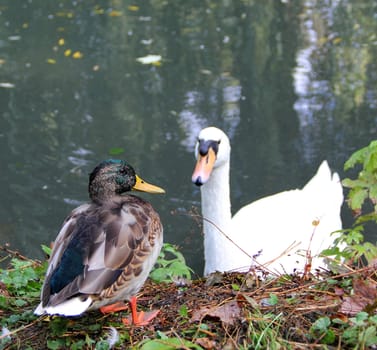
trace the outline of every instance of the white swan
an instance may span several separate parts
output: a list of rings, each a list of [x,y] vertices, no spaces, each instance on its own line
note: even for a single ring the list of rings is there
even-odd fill
[[[317,255],[324,249],[329,247],[335,238],[331,233],[342,228],[340,212],[343,201],[343,190],[337,172],[332,175],[327,162],[323,161],[316,174],[303,188],[283,192],[263,198],[241,208],[232,218],[231,211],[229,177],[230,159],[230,142],[225,133],[218,128],[208,127],[200,131],[195,150],[197,161],[191,180],[201,187],[201,193],[204,239],[205,261],[204,276],[216,271],[247,270],[251,265],[262,264],[271,271],[279,273],[290,273],[294,271],[303,271],[306,265],[306,255],[311,256],[312,269],[324,266],[324,260]],[[224,232],[231,240],[225,237]]]

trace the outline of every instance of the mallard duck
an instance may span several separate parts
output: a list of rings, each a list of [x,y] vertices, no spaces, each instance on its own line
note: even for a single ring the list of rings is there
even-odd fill
[[[318,257],[321,251],[331,245],[336,236],[329,235],[334,231],[340,230],[342,226],[340,212],[343,201],[342,187],[338,174],[332,174],[326,161],[321,164],[316,175],[308,182],[304,188],[287,191],[263,198],[241,208],[232,218],[231,211],[229,178],[230,164],[230,143],[226,134],[218,128],[209,127],[200,131],[195,149],[197,163],[192,176],[192,181],[201,188],[201,197],[204,237],[205,263],[204,275],[217,271],[246,270],[253,264],[266,266],[271,272],[290,273],[294,271],[304,271],[307,266],[314,268],[323,266],[324,260]]]
[[[147,183],[136,175],[131,165],[124,161],[109,159],[96,166],[89,177],[89,194],[91,202],[74,209],[64,222],[54,244],[41,293],[41,301],[34,313],[38,315],[46,314],[56,314],[68,316],[80,315],[87,310],[98,309],[125,300],[130,302],[133,323],[141,325],[147,323],[155,314],[137,313],[135,295],[143,285],[159,255],[163,240],[163,228],[158,214],[146,200],[126,193],[133,190],[155,193],[164,193],[163,189]]]

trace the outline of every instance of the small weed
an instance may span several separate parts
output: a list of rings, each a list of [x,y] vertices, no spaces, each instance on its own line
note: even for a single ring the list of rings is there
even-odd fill
[[[377,256],[377,245],[369,242],[364,242],[364,234],[365,224],[370,223],[377,224],[377,139],[365,147],[352,154],[345,164],[344,169],[349,170],[353,168],[357,165],[361,165],[362,169],[359,172],[356,179],[347,178],[342,181],[343,185],[350,189],[347,198],[347,202],[356,217],[355,221],[351,228],[343,230],[343,235],[336,240],[336,244],[343,243],[346,247],[342,252],[338,252],[340,256],[350,261],[355,265],[359,266],[363,264],[363,258],[369,265]]]
[[[184,257],[181,252],[178,251],[177,247],[173,245],[168,243],[164,243],[163,247],[160,254],[155,267],[150,274],[150,278],[156,282],[160,283],[164,282],[167,283],[172,282],[179,283],[180,279],[186,281],[191,279],[191,275],[192,271],[186,264]]]
[[[156,339],[146,341],[141,344],[140,349],[143,350],[166,350],[187,349],[191,349],[202,350],[202,348],[196,344],[190,341],[184,339],[180,337],[169,337],[162,332],[156,332]]]
[[[247,334],[248,336],[244,344],[244,349],[249,349],[251,348],[256,350],[263,349],[270,349],[272,350],[285,349],[289,348],[289,343],[281,338],[281,326],[284,321],[282,312],[277,315],[270,313],[264,314],[260,311],[257,308],[254,313],[249,315],[249,325]]]
[[[318,319],[313,325],[310,330],[310,334],[313,340],[319,341],[324,344],[334,344],[336,341],[336,334],[338,334],[343,344],[354,349],[366,349],[369,347],[377,344],[377,315],[370,316],[365,312],[360,312],[354,317],[349,318],[346,321],[336,318],[332,320],[327,316]]]
[[[316,320],[310,329],[310,334],[313,341],[314,339],[317,343],[320,339],[320,343],[327,344],[332,344],[335,342],[336,338],[335,332],[330,328],[331,322],[330,318],[326,316],[327,317],[322,317]]]

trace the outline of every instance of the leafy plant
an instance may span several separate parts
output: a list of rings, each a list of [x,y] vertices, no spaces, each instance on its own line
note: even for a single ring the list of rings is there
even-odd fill
[[[247,302],[253,307],[253,312],[248,314],[248,324],[247,337],[243,349],[268,349],[275,350],[289,348],[287,342],[281,338],[281,332],[280,330],[282,322],[284,322],[284,317],[282,313],[276,315],[272,313],[265,313],[261,311],[258,303],[252,298],[245,294],[243,296]],[[270,294],[270,301],[275,302],[277,301],[277,296],[273,294]]]
[[[165,283],[174,282],[179,282],[179,279],[190,280],[192,271],[186,264],[184,257],[181,252],[178,251],[177,247],[173,245],[168,243],[164,243],[163,247],[160,254],[155,267],[150,274],[150,278],[156,282],[167,282]]]
[[[203,350],[200,346],[190,341],[183,339],[179,337],[169,337],[162,332],[157,332],[157,336],[156,339],[144,341],[140,348],[142,350],[165,350],[186,349],[190,349]]]
[[[260,310],[255,310],[255,314],[250,315],[252,320],[249,324],[247,345],[247,347],[245,343],[245,348],[250,348],[249,345],[253,349],[267,349],[276,350],[284,348],[284,346],[288,346],[288,343],[284,341],[281,337],[280,326],[281,328],[281,322],[283,322],[283,315],[281,314],[275,315],[270,313],[264,314],[259,311]]]
[[[35,304],[39,297],[41,285],[40,280],[40,276],[44,274],[45,267],[33,261],[13,258],[8,269],[0,269],[0,279],[2,282],[6,291],[5,293],[0,293],[0,308],[4,310],[12,311],[16,312],[7,318],[3,317],[0,322],[1,326],[8,326],[21,321],[28,321],[34,318],[31,312],[28,308]],[[19,313],[20,308],[24,311]]]
[[[341,252],[337,247],[324,251],[324,255],[329,255],[336,254],[356,264],[361,264],[364,258],[369,265],[377,256],[377,248],[375,244],[368,242],[364,242],[364,232],[366,223],[377,223],[377,139],[365,147],[355,152],[351,156],[345,163],[344,169],[349,170],[359,165],[363,166],[355,179],[347,178],[342,181],[343,185],[350,189],[347,198],[348,205],[355,215],[355,221],[351,228],[343,230],[343,234],[335,240],[335,244],[346,246]]]
[[[330,318],[326,316],[327,317],[322,317],[318,319],[315,321],[310,329],[310,335],[311,335],[313,339],[320,339],[322,344],[332,344],[335,342],[336,338],[335,332],[330,328],[331,324],[331,322]]]
[[[362,170],[358,173],[358,177],[352,180],[348,178],[343,180],[343,186],[350,188],[350,192],[348,196],[348,203],[351,209],[357,213],[355,214],[361,214],[362,208],[366,201],[369,201],[374,207],[373,214],[368,220],[372,219],[377,220],[377,140],[371,142],[368,146],[361,149],[352,154],[350,158],[346,162],[344,168],[346,170],[353,168],[358,164],[362,164]]]
[[[19,258],[5,247],[0,247],[1,249],[10,254],[1,260],[4,262],[9,260],[7,269],[0,269],[0,309],[1,313],[0,322],[1,329],[0,338],[0,350],[12,341],[11,335],[7,335],[8,331],[11,332],[16,326],[23,330],[23,326],[36,318],[32,312],[33,307],[39,299],[41,285],[40,278],[44,273],[45,269],[45,265],[39,263],[39,262],[28,259],[19,255]]]
[[[337,318],[332,321],[333,324],[339,326],[341,331],[340,337],[341,337],[344,344],[353,347],[353,349],[365,349],[369,347],[377,344],[377,315],[370,316],[367,312],[360,312],[354,316],[348,319],[347,322]]]

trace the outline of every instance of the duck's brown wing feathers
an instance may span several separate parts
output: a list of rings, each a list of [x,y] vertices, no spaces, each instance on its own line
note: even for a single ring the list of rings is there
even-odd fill
[[[156,259],[160,250],[162,242],[162,226],[158,215],[150,204],[142,199],[134,196],[126,196],[104,203],[99,206],[94,204],[78,207],[67,219],[55,243],[42,293],[43,306],[47,305],[54,306],[74,296],[80,295],[84,298],[88,295],[100,298],[111,298],[121,290],[127,290],[133,294],[140,288],[146,277],[136,283],[132,281],[146,269],[148,274]],[[152,256],[153,262],[147,259]]]

